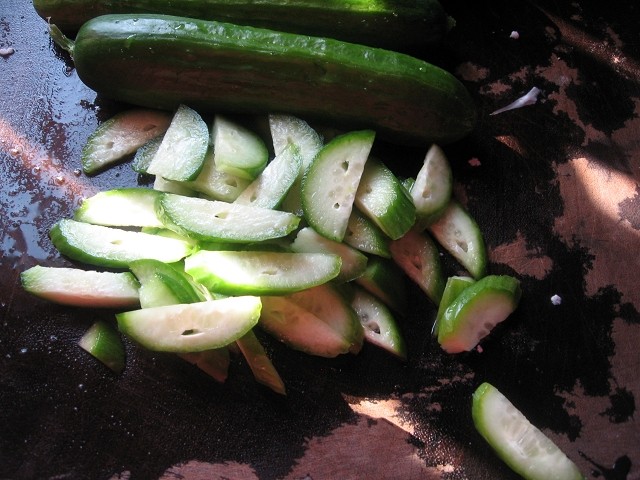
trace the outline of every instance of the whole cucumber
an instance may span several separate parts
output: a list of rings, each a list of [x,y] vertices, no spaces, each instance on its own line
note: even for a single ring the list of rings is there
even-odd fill
[[[471,96],[462,83],[445,70],[408,55],[325,38],[305,36],[225,23],[151,14],[143,15],[120,14],[97,17],[83,25],[70,49],[79,78],[89,87],[105,97],[132,104],[171,110],[184,103],[201,112],[270,113],[283,112],[337,126],[375,129],[380,136],[401,143],[424,145],[430,143],[446,144],[461,139],[475,127],[476,111]]]
[[[116,13],[131,13],[138,14],[151,13],[177,15],[192,18],[221,21],[272,29],[281,31],[334,38],[351,42],[392,49],[401,49],[435,44],[442,39],[449,27],[450,20],[438,0],[122,0],[33,0],[34,7],[42,18],[48,19],[66,33],[75,33],[87,20],[100,15]]]

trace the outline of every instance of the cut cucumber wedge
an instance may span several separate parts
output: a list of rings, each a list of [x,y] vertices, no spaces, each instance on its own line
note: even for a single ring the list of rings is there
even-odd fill
[[[438,324],[446,309],[458,296],[462,291],[476,281],[471,276],[452,276],[447,279],[443,292],[434,323],[432,329],[432,335],[437,337],[438,329]]]
[[[136,172],[142,174],[147,174],[148,167],[156,154],[163,139],[163,134],[150,140],[140,147],[137,150],[131,163],[131,168]]]
[[[70,219],[62,219],[51,228],[50,235],[53,245],[64,255],[75,260],[98,266],[117,268],[126,268],[130,262],[140,259],[150,258],[169,263],[177,262],[191,253],[193,247],[190,243],[178,239],[125,230],[80,222]]]
[[[455,200],[451,200],[439,219],[429,226],[429,230],[438,243],[454,257],[474,278],[478,279],[485,275],[488,261],[484,240],[480,229],[474,218]]]
[[[512,470],[527,480],[581,480],[585,478],[574,462],[569,459],[552,440],[530,422],[499,390],[489,383],[485,382],[480,385],[472,395],[472,415],[475,427],[496,453]]]
[[[214,150],[214,155],[216,167],[223,172],[250,180],[254,179],[260,174],[267,164],[269,155],[267,147],[258,134],[220,115],[216,115],[213,124],[211,138]]]
[[[471,350],[499,323],[503,321],[517,308],[521,295],[520,281],[513,277],[505,275],[489,275],[473,283],[463,290],[447,307],[438,321],[438,342],[447,353],[458,353]]]
[[[275,392],[282,395],[286,395],[286,389],[284,383],[267,354],[263,346],[252,330],[251,330],[236,341],[237,346],[247,362],[256,380],[260,383],[266,386]]]
[[[369,130],[364,130],[347,133],[336,137],[323,147],[305,173],[302,183],[302,205],[306,220],[319,234],[336,241],[343,241],[351,213],[357,189],[376,134]]]
[[[390,238],[384,234],[381,229],[365,216],[356,208],[354,208],[349,219],[347,229],[343,241],[349,245],[365,253],[376,255],[386,258],[391,258],[391,253],[389,247]]]
[[[172,305],[142,309],[116,314],[118,326],[121,332],[148,349],[156,351],[179,352],[195,352],[223,347],[236,340],[248,332],[258,321],[261,309],[260,297],[248,296],[239,296],[196,303]]]
[[[228,347],[215,348],[217,349],[206,350],[199,352],[188,352],[178,353],[177,355],[186,361],[194,365],[218,382],[223,383],[226,381],[231,359]]]
[[[370,158],[366,164],[355,197],[355,204],[361,212],[369,218],[389,237],[394,240],[400,238],[414,225],[416,216],[414,203],[408,192],[392,172],[382,162],[375,158]]]
[[[90,271],[74,268],[34,266],[22,272],[20,276],[23,288],[30,293],[37,296],[59,304],[81,307],[102,308],[124,308],[137,306],[139,302],[138,283],[133,275],[128,272],[119,273]]]
[[[262,241],[285,236],[297,227],[300,219],[291,213],[249,206],[170,194],[164,194],[156,204],[158,216],[167,227],[183,235],[203,241],[223,241],[244,243]]]
[[[93,174],[133,153],[151,139],[163,134],[167,129],[171,120],[171,116],[165,112],[156,110],[138,109],[130,109],[119,113],[103,123],[90,135],[81,153],[81,160],[83,171],[88,174]]]
[[[202,284],[212,292],[230,295],[282,295],[306,289],[330,281],[340,273],[341,259],[337,255],[317,253],[302,253],[247,251],[209,251],[201,250],[185,259],[185,270],[198,282]]]
[[[168,180],[181,181],[195,180],[202,168],[209,143],[209,131],[207,125],[202,118],[196,111],[185,105],[180,105],[176,111],[157,151],[148,168],[146,173],[160,176]]]
[[[108,226],[162,227],[162,223],[158,218],[155,211],[155,205],[161,193],[155,190],[144,188],[120,188],[100,192],[83,200],[81,206],[73,213],[76,221]]]
[[[157,175],[154,180],[153,189],[160,192],[171,193],[178,195],[186,196],[191,197],[198,197],[198,192],[190,188],[189,182],[185,182],[170,180],[164,178]]]
[[[184,183],[187,187],[203,194],[212,199],[228,202],[233,202],[251,182],[251,179],[242,178],[232,174],[224,172],[217,168],[213,152],[213,148],[210,148],[206,156],[201,172],[195,180]]]
[[[104,321],[97,321],[84,333],[78,343],[79,346],[88,352],[116,373],[123,372],[125,365],[125,350],[124,345],[117,331]]]
[[[391,242],[390,247],[392,257],[396,263],[427,295],[437,306],[440,302],[445,283],[441,265],[439,251],[434,241],[426,234],[411,229],[401,238]]]
[[[410,189],[411,195],[416,208],[417,228],[422,230],[439,218],[450,202],[453,188],[453,176],[450,164],[444,152],[439,146],[434,144],[428,150],[423,163]]]
[[[395,262],[381,257],[370,257],[366,268],[362,275],[355,279],[355,282],[380,299],[393,310],[402,315],[406,313],[408,306],[408,297],[406,275]]]

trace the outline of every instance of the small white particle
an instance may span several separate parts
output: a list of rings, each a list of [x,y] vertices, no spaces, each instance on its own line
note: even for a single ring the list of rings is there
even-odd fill
[[[0,56],[5,57],[7,57],[15,53],[15,49],[11,47],[2,47],[4,48],[0,48]]]
[[[512,31],[509,38],[518,40],[520,36],[518,32],[516,31]]]
[[[550,300],[553,305],[560,305],[562,302],[562,298],[558,295],[553,295]]]
[[[493,112],[489,115],[495,115],[506,111],[515,109],[523,107],[528,105],[532,105],[536,103],[538,96],[541,92],[540,88],[533,87],[530,91],[513,102],[508,105]]]

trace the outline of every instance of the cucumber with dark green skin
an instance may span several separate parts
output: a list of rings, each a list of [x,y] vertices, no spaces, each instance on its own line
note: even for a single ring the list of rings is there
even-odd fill
[[[408,55],[325,38],[305,36],[217,22],[149,14],[145,15],[108,15],[95,18],[83,25],[70,49],[80,80],[103,96],[127,103],[172,110],[182,103],[200,111],[258,113],[286,112],[306,119],[326,122],[336,126],[374,129],[382,137],[401,143],[423,145],[431,143],[447,144],[465,137],[475,126],[476,112],[471,96],[462,83],[447,71]]]
[[[149,13],[176,15],[192,18],[222,21],[294,33],[335,38],[351,42],[392,49],[403,49],[437,44],[444,36],[449,28],[450,20],[438,0],[185,0],[33,0],[34,7],[41,17],[49,20],[67,33],[75,33],[86,21],[97,16],[116,13],[144,14]]]

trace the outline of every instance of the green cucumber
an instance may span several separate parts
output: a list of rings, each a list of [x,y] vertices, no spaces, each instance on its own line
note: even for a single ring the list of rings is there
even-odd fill
[[[242,178],[253,180],[260,174],[267,164],[269,156],[268,150],[263,140],[256,133],[237,123],[221,115],[216,115],[212,127],[211,138],[216,166],[220,171]]]
[[[205,160],[199,175],[195,180],[182,183],[186,187],[200,193],[209,198],[232,203],[251,182],[251,180],[224,172],[217,168],[212,147],[210,148],[205,158]]]
[[[144,347],[155,351],[178,352],[194,352],[223,347],[243,336],[256,324],[260,316],[261,304],[259,297],[249,296],[240,296],[187,304],[179,304],[140,309],[116,314],[119,329],[124,334]]]
[[[438,331],[438,325],[446,309],[458,296],[462,291],[476,281],[473,278],[468,276],[452,276],[447,278],[446,282],[436,316],[432,329],[432,335],[437,337]]]
[[[131,163],[131,166],[134,171],[140,174],[147,174],[147,170],[157,151],[163,139],[163,134],[148,141],[137,149]]]
[[[400,238],[414,225],[416,217],[416,210],[411,197],[408,192],[389,168],[376,158],[370,158],[365,165],[355,197],[355,204],[362,213],[367,216],[389,237],[393,240]]]
[[[343,242],[365,253],[371,254],[387,258],[391,258],[391,253],[389,248],[390,238],[386,236],[382,230],[356,208],[354,208],[349,219]]]
[[[503,321],[513,313],[517,307],[522,293],[519,280],[507,275],[489,275],[470,284],[449,304],[438,321],[437,339],[442,349],[449,353],[459,353],[472,350],[499,323]]]
[[[569,459],[551,439],[529,421],[523,413],[519,410],[495,387],[484,381],[474,392],[472,398],[472,416],[476,429],[504,462],[515,472],[527,480],[581,480],[585,478],[574,462]]]
[[[453,176],[450,164],[444,152],[439,146],[434,144],[427,152],[423,164],[410,188],[411,196],[415,205],[418,225],[418,229],[424,229],[440,217],[450,202],[453,188]]]
[[[286,396],[286,389],[284,383],[267,354],[263,346],[252,329],[243,336],[236,340],[236,344],[247,362],[256,380],[260,383],[268,387],[275,392]]]
[[[96,16],[114,13],[131,13],[135,14],[158,13],[222,21],[308,35],[325,36],[351,42],[393,49],[399,49],[438,44],[448,31],[451,22],[438,0],[401,1],[343,0],[273,0],[267,1],[241,0],[33,0],[33,4],[39,15],[71,33],[76,32],[83,23]]]
[[[163,223],[158,218],[155,211],[155,204],[161,194],[157,191],[145,188],[130,187],[132,188],[118,188],[100,192],[83,200],[80,206],[74,213],[74,220],[89,223],[107,226],[163,227]]]
[[[411,56],[393,51],[372,48],[328,38],[312,37],[226,23],[189,18],[137,13],[128,15],[106,15],[89,20],[79,31],[72,47],[53,30],[54,40],[71,50],[78,76],[89,87],[102,96],[130,104],[173,110],[184,103],[201,112],[265,114],[283,112],[350,130],[371,129],[391,141],[421,145],[432,143],[446,144],[463,138],[474,129],[477,115],[474,101],[464,85],[453,75],[443,69]]]
[[[84,173],[95,174],[107,166],[132,154],[150,140],[163,134],[170,124],[171,116],[164,112],[156,110],[140,109],[130,109],[119,113],[103,123],[90,135],[81,153],[81,161]]]
[[[355,279],[355,282],[380,299],[395,312],[402,314],[406,313],[408,306],[408,295],[405,274],[396,263],[391,260],[382,257],[370,256],[367,267],[361,276]]]
[[[97,321],[85,332],[78,342],[79,346],[88,352],[116,373],[123,372],[125,365],[125,358],[126,354],[123,342],[116,330],[107,323],[103,321]]]
[[[125,230],[80,222],[70,219],[62,219],[53,226],[50,232],[50,237],[53,244],[62,254],[74,260],[81,261],[92,265],[115,268],[126,268],[131,261],[147,258],[151,258],[170,263],[178,261],[190,254],[193,248],[190,243],[178,239]]]
[[[215,251],[201,250],[185,259],[185,271],[212,292],[231,295],[278,295],[291,293],[309,288],[330,281],[340,273],[341,260],[339,256],[331,254],[251,251]]]
[[[344,237],[360,180],[375,138],[375,132],[368,130],[346,133],[333,139],[320,150],[305,173],[302,183],[302,207],[307,221],[314,230],[331,240],[342,241]]]
[[[172,193],[178,195],[192,197],[198,196],[198,192],[190,188],[189,182],[184,182],[165,179],[160,176],[156,176],[154,180],[153,189],[161,192],[168,193]]]
[[[299,218],[291,213],[249,206],[189,197],[166,193],[161,196],[156,206],[159,217],[167,227],[183,235],[203,241],[222,241],[246,243],[267,240],[286,236],[298,226]]]
[[[130,272],[101,272],[62,267],[48,267],[36,265],[20,273],[21,284],[26,291],[41,298],[60,304],[82,307],[101,308],[120,308],[137,306],[139,302],[139,284]]]

